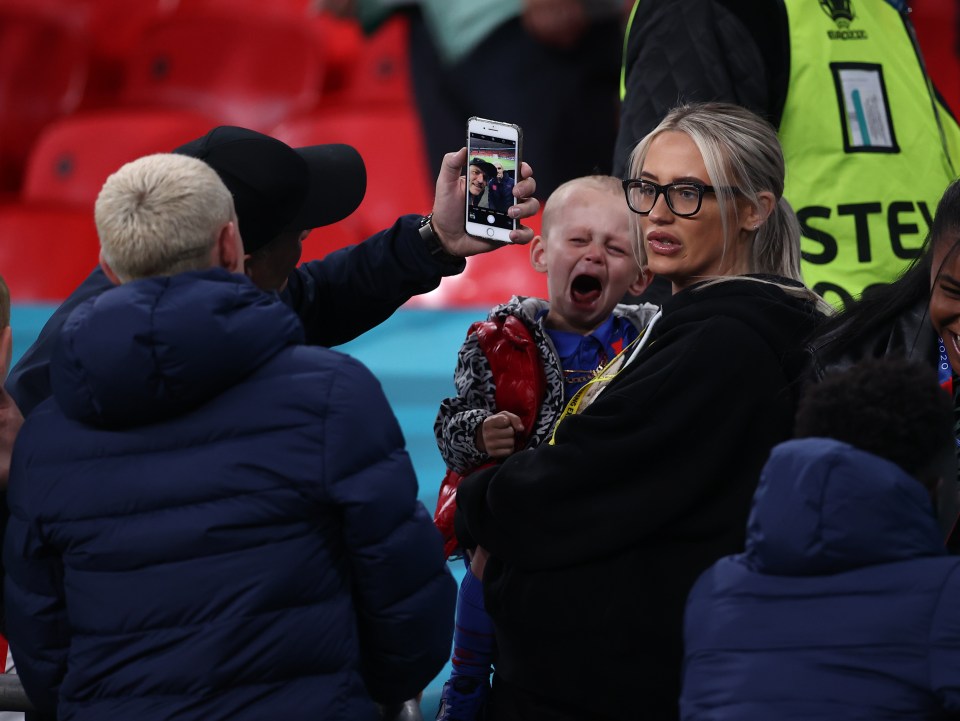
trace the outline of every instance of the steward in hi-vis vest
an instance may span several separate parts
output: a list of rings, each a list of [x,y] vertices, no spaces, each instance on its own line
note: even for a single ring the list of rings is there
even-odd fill
[[[637,0],[627,33],[622,84],[623,107],[614,171],[624,174],[630,150],[678,102],[717,100],[742,104],[776,124],[787,162],[785,195],[801,221],[803,269],[805,283],[838,307],[873,284],[893,281],[919,253],[941,193],[960,172],[960,128],[929,80],[906,11],[894,0],[687,0],[681,3]]]

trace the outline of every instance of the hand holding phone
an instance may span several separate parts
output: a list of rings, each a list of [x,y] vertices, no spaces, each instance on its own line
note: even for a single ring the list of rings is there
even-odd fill
[[[509,208],[517,203],[512,191],[519,175],[521,160],[522,130],[516,125],[472,116],[467,122],[467,189],[465,201],[465,231],[473,236],[501,243],[511,243],[509,232],[517,227],[518,221],[508,215]]]

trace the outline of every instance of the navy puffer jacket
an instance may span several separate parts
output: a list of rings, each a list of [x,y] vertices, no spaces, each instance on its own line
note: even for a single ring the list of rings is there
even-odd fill
[[[50,372],[55,396],[32,412],[17,442],[9,493],[12,514],[5,542],[8,627],[13,654],[29,697],[44,711],[57,707],[58,718],[79,720],[224,719],[378,719],[374,700],[389,704],[414,696],[440,670],[448,657],[456,588],[444,562],[440,537],[417,497],[417,483],[399,427],[376,379],[361,363],[333,350],[300,346],[304,334],[296,317],[275,295],[262,293],[244,277],[216,270],[131,282],[78,307],[64,326]]]
[[[927,490],[896,464],[833,439],[807,438],[781,443],[773,451],[763,473],[752,508],[745,553],[722,558],[699,578],[688,599],[685,622],[686,651],[681,709],[683,721],[800,721],[834,719],[871,721],[958,718],[960,710],[960,558],[946,554]]]

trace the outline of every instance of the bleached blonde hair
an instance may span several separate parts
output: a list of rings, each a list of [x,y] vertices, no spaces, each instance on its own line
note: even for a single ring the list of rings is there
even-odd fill
[[[107,179],[96,200],[95,219],[103,257],[122,282],[151,276],[168,275],[210,267],[209,257],[220,231],[226,223],[237,220],[231,194],[213,169],[201,160],[180,154],[156,154],[143,157],[126,164]]]
[[[629,164],[631,177],[639,177],[649,148],[655,138],[667,131],[682,132],[689,136],[699,149],[711,183],[715,186],[724,237],[724,253],[729,239],[729,215],[738,216],[735,193],[756,208],[760,207],[759,195],[766,191],[772,193],[776,201],[771,213],[752,238],[749,273],[778,276],[802,283],[800,244],[801,229],[795,213],[783,195],[785,176],[785,163],[782,149],[775,130],[771,124],[746,108],[731,104],[708,102],[678,106],[669,112],[658,126],[640,141],[631,154]],[[775,283],[790,294],[810,299],[823,311],[831,308],[810,289]],[[634,213],[631,224],[641,265],[646,267],[647,257],[640,224]],[[716,277],[715,281],[730,279]]]

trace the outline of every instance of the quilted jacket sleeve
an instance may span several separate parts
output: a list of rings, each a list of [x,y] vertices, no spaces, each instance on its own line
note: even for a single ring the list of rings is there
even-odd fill
[[[418,232],[418,216],[402,216],[393,226],[374,235],[362,242],[333,252],[321,259],[305,263],[292,273],[282,297],[296,312],[303,322],[308,344],[329,347],[345,343],[384,321],[412,296],[432,290],[438,286],[442,277],[462,272],[465,267],[465,260],[455,263],[445,263],[430,256]]]
[[[960,598],[960,566],[957,566],[945,580],[932,620],[930,639],[930,659],[931,687],[949,716],[960,713],[960,619],[956,611]]]
[[[446,565],[441,537],[425,508],[417,499],[418,485],[399,426],[376,378],[360,363],[350,358],[333,382],[327,419],[328,441],[324,464],[327,470],[327,493],[341,511],[343,544],[353,578],[354,604],[359,625],[362,671],[371,696],[380,703],[397,703],[417,695],[441,669],[448,659],[452,638],[456,585]]]
[[[4,540],[5,584],[5,598],[8,639],[18,674],[28,696],[39,711],[55,714],[59,688],[66,671],[70,639],[69,622],[66,613],[62,561],[44,542],[40,527],[31,522],[24,491],[29,488],[30,479],[25,476],[15,453],[8,498],[11,512]]]

